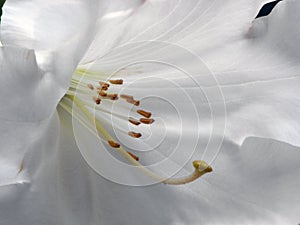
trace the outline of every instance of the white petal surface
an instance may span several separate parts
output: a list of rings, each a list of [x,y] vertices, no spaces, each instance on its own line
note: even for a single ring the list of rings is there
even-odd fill
[[[60,214],[57,202],[57,193],[56,182],[57,176],[55,155],[57,155],[59,131],[58,117],[55,115],[50,118],[43,121],[33,123],[27,122],[17,122],[0,119],[1,127],[0,129],[1,133],[0,140],[1,144],[0,153],[0,224],[56,224],[60,224]]]
[[[61,144],[60,164],[61,188],[61,198],[67,207],[64,207],[64,213],[75,225],[78,218],[78,224],[86,218],[90,224],[143,224],[150,225],[157,221],[162,224],[244,224],[272,224],[279,225],[298,224],[297,214],[300,197],[296,195],[300,180],[295,178],[299,177],[298,162],[300,152],[298,148],[269,139],[249,138],[240,146],[226,140],[223,145],[217,159],[213,164],[214,172],[190,185],[175,187],[160,184],[142,188],[128,187],[110,182],[93,173],[82,159],[74,143],[71,128],[66,122],[67,116],[64,116],[62,123],[63,138]],[[80,213],[79,217],[76,212]]]
[[[298,30],[299,17],[292,11],[300,7],[299,1],[282,1],[274,9],[270,16],[256,20],[246,33],[246,37],[236,42],[224,47],[203,56],[204,60],[213,71],[220,83],[228,108],[228,127],[227,125],[228,136],[240,143],[248,136],[256,136],[269,137],[287,142],[294,145],[299,145],[299,132],[300,128],[298,118],[294,115],[299,112],[298,86],[300,81],[299,78],[299,56],[298,52],[299,28]],[[221,55],[221,61],[216,57]]]
[[[103,20],[104,25],[98,27],[97,34],[89,51],[82,62],[89,62],[94,60],[96,56],[103,55],[111,50],[113,47],[131,42],[147,40],[155,40],[177,42],[193,43],[205,51],[223,44],[228,40],[236,39],[239,34],[243,31],[243,27],[249,25],[259,9],[266,0],[259,0],[251,1],[245,0],[237,1],[231,0],[227,1],[215,0],[211,1],[201,0],[191,0],[187,1],[177,0],[172,1],[160,0],[148,0],[138,7],[127,17],[116,20],[109,21]],[[126,54],[133,54],[139,52],[134,48]]]
[[[56,105],[64,91],[61,87],[56,87],[56,81],[51,78],[52,73],[46,73],[38,67],[34,51],[15,47],[0,47],[0,65],[1,69],[0,84],[1,91],[0,102],[1,103],[0,116],[2,120],[27,122],[40,121],[50,117],[54,112]]]
[[[59,133],[59,127],[57,114],[53,115],[57,102],[62,91],[55,87],[50,79],[38,68],[35,56],[34,51],[15,47],[0,47],[0,66],[1,70],[0,83],[1,94],[0,99],[1,108],[0,113],[0,172],[0,224],[43,224],[46,220],[48,224],[58,224],[57,220],[59,216],[58,210],[54,208],[56,203],[55,188],[49,186],[49,183],[54,184],[52,179],[56,177],[56,171],[47,169],[53,168],[58,141]],[[48,207],[53,207],[53,211],[46,213],[43,211]],[[52,199],[45,199],[44,191],[48,193]],[[36,177],[42,177],[43,181],[37,181]],[[45,188],[42,193],[38,191],[41,187]],[[43,217],[39,216],[43,213]]]
[[[72,1],[66,1],[62,0],[45,2],[40,0],[30,1],[21,1],[11,0],[4,3],[0,35],[1,41],[4,46],[14,46],[31,49],[35,50],[38,65],[45,73],[49,73],[48,78],[49,80],[53,79],[57,87],[63,88],[65,91],[60,93],[59,100],[67,89],[73,72],[82,56],[85,52],[90,43],[99,12],[98,1],[82,1],[78,0]]]
[[[216,155],[212,145],[204,157],[212,161],[217,173],[205,178],[209,183],[207,190],[215,190],[213,194],[203,191],[203,198],[207,200],[207,205],[211,204],[213,209],[205,211],[205,207],[197,200],[194,206],[199,211],[204,211],[209,224],[249,224],[294,224],[298,223],[297,213],[299,209],[298,175],[299,167],[294,159],[299,157],[299,149],[290,145],[299,145],[300,126],[298,116],[300,107],[298,95],[299,53],[297,44],[299,37],[299,17],[295,11],[300,5],[298,1],[283,1],[277,6],[269,17],[258,19],[251,24],[250,16],[233,27],[233,23],[227,23],[217,18],[211,22],[219,26],[207,26],[208,30],[202,29],[191,29],[189,34],[183,32],[165,39],[174,41],[183,47],[194,51],[207,66],[215,76],[218,83],[213,83],[207,77],[206,71],[201,69],[194,59],[182,56],[184,51],[172,51],[165,46],[158,44],[131,44],[115,49],[91,64],[93,69],[106,71],[110,75],[117,71],[116,76],[125,77],[131,81],[140,78],[151,77],[154,73],[171,80],[176,77],[176,82],[182,82],[182,87],[191,87],[185,90],[193,96],[196,84],[190,81],[186,81],[186,76],[174,71],[152,64],[147,67],[146,62],[150,60],[157,60],[158,64],[167,59],[173,59],[174,65],[183,68],[189,67],[195,80],[200,84],[205,93],[209,95],[209,102],[214,109],[222,108],[222,104],[225,103],[227,112],[226,123],[226,129],[217,130],[212,134],[220,138],[225,134],[226,140],[221,149],[221,153]],[[161,91],[172,93],[172,89],[157,82],[145,83],[131,92],[142,92],[147,87],[153,91],[157,97]],[[199,111],[203,112],[209,105],[203,101],[205,95],[194,99]],[[211,126],[211,120],[208,114],[200,119],[200,123],[207,127]],[[224,115],[215,110],[213,117],[214,121],[224,120]],[[216,87],[221,87],[223,95],[214,95]],[[121,35],[121,44],[131,40],[122,38],[127,35]],[[192,213],[184,219],[194,217]],[[206,224],[204,220],[199,219],[201,224]],[[239,11],[231,15],[239,15]],[[219,27],[225,23],[223,29]],[[257,13],[253,13],[253,19]],[[292,205],[294,210],[289,209]]]
[[[299,57],[297,44],[299,37],[298,25],[299,19],[294,10],[299,7],[298,1],[286,1],[280,2],[269,16],[251,22],[256,14],[255,8],[256,2],[250,7],[243,1],[236,4],[228,2],[229,6],[222,15],[224,7],[216,8],[216,14],[211,14],[211,24],[204,21],[203,29],[198,29],[201,25],[201,17],[197,18],[194,28],[185,33],[185,29],[178,31],[178,35],[182,35],[181,39],[174,36],[159,39],[175,42],[178,46],[164,42],[145,42],[131,43],[115,49],[97,60],[90,63],[91,69],[107,71],[109,75],[125,77],[131,82],[135,80],[156,75],[173,80],[184,88],[189,87],[197,89],[201,88],[206,95],[212,108],[216,108],[224,102],[228,113],[226,134],[240,145],[247,136],[258,136],[274,138],[295,145],[299,145],[299,122],[295,116],[299,109],[298,99],[299,69]],[[178,67],[191,75],[194,80],[188,79],[185,73],[174,71],[174,67]],[[151,81],[139,88],[150,87],[154,86],[160,88],[159,84]],[[224,113],[219,116],[217,111],[214,120],[223,120]],[[158,65],[165,62],[170,63],[169,68]],[[150,61],[155,61],[156,65],[148,63]],[[208,11],[216,7],[207,7]],[[203,104],[202,99],[197,104]],[[220,94],[214,94],[220,90]],[[129,40],[124,41],[119,43],[125,43]],[[193,89],[188,90],[193,93]],[[239,15],[243,12],[243,16]]]
[[[112,72],[120,66],[137,60],[158,59],[171,59],[174,65],[184,66],[192,71],[193,79],[182,83],[182,87],[189,87],[186,91],[192,96],[201,115],[200,122],[204,127],[200,132],[203,139],[208,138],[206,127],[211,128],[210,107],[222,109],[224,99],[228,114],[225,134],[226,138],[217,156],[211,146],[205,156],[213,163],[214,172],[193,184],[181,187],[174,187],[159,185],[141,188],[126,187],[111,183],[95,174],[85,163],[76,147],[69,118],[62,113],[62,134],[58,153],[46,147],[57,145],[57,122],[55,117],[40,123],[19,125],[15,122],[10,123],[9,119],[19,118],[19,114],[9,114],[5,107],[1,112],[3,129],[12,133],[16,127],[20,128],[20,135],[26,131],[33,133],[42,130],[47,133],[47,139],[40,138],[38,143],[26,136],[16,143],[16,154],[6,157],[6,151],[1,152],[4,156],[3,185],[0,190],[7,199],[7,204],[0,204],[0,218],[4,224],[44,224],[48,225],[87,224],[152,224],[158,221],[159,224],[273,224],[284,225],[300,223],[298,216],[300,201],[298,189],[300,183],[298,162],[300,151],[297,147],[278,141],[278,139],[299,146],[299,137],[300,125],[297,117],[299,110],[297,91],[299,65],[298,50],[290,43],[295,43],[298,38],[297,14],[292,13],[300,4],[294,1],[279,4],[269,18],[255,21],[251,30],[246,26],[256,14],[260,3],[256,2],[250,7],[243,1],[227,1],[224,6],[218,5],[218,0],[207,3],[203,1],[191,1],[185,4],[179,1],[172,7],[167,1],[146,1],[141,5],[138,0],[133,6],[142,5],[132,15],[124,25],[111,30],[113,44],[101,48],[101,35],[97,37],[86,57],[87,61],[94,58],[98,46],[105,54],[114,44],[122,44],[132,40],[142,40],[148,38],[155,38],[169,26],[171,20],[165,18],[178,18],[177,25],[160,36],[161,40],[171,40],[194,51],[208,66],[216,76],[220,84],[224,95],[215,94],[216,83],[206,77],[206,68],[198,68],[197,60],[181,57],[185,51],[167,51],[167,56],[162,55],[164,49],[154,48],[150,45],[131,49],[125,46],[124,50],[107,56],[96,63],[95,67]],[[31,156],[29,163],[39,162],[36,169],[26,168],[24,172],[28,171],[28,176],[23,175],[18,181],[11,178],[22,167],[23,145],[28,145],[28,151],[33,154],[39,150],[39,154]],[[153,66],[151,70],[166,78],[171,74],[178,82],[185,81],[186,76],[172,69]],[[33,52],[28,51],[30,56],[26,63],[19,59],[20,68],[28,68],[34,71],[33,76],[39,75]],[[153,82],[132,90],[137,92],[146,86],[157,85],[152,89],[158,96],[162,92],[172,93],[175,89],[168,86],[164,89],[159,89],[159,84]],[[1,66],[13,79],[3,79],[4,86],[8,83],[10,88],[15,74],[4,60]],[[198,96],[198,91],[193,91],[198,81],[209,98],[211,105],[207,103],[204,95]],[[142,75],[152,77],[149,67],[143,67],[141,73],[135,73],[133,79]],[[3,136],[2,142],[11,148],[14,139],[9,135],[8,140]],[[213,113],[214,121],[223,120],[224,114],[217,111]],[[151,7],[162,4],[168,9],[166,14]],[[29,113],[31,108],[24,104],[26,110],[25,121],[36,116]],[[222,139],[223,129],[213,132],[217,138]],[[24,50],[19,53],[12,49],[7,55],[24,55]],[[31,102],[35,103],[36,95],[27,92]],[[186,109],[184,99],[178,99],[181,109]],[[287,34],[283,39],[278,35],[283,29]],[[49,110],[39,110],[43,119]],[[135,24],[140,17],[146,21],[140,25]],[[175,9],[179,4],[183,4],[185,10]],[[8,100],[2,97],[0,103],[9,104]],[[203,152],[196,152],[195,157],[203,157]],[[54,39],[50,46],[56,46],[59,42]],[[119,14],[111,14],[106,18],[110,19]],[[200,17],[193,8],[201,10]],[[31,84],[26,84],[25,89],[31,89]],[[7,93],[17,97],[7,88]],[[144,16],[144,12],[149,12],[150,16]],[[194,123],[194,118],[190,118],[190,124]],[[207,143],[199,143],[199,147],[203,146]],[[111,22],[118,24],[120,19]],[[128,18],[126,14],[119,18]],[[32,182],[32,187],[25,182]],[[32,43],[26,42],[28,48]],[[197,132],[191,128],[190,133]],[[10,183],[15,184],[12,190]],[[191,170],[188,163],[186,169]],[[159,105],[153,108],[159,110]],[[30,201],[30,207],[26,207]]]

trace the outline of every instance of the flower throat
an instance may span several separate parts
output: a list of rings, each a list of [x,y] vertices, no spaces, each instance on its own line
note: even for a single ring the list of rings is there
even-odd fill
[[[140,105],[141,101],[136,99],[131,95],[114,93],[116,92],[110,90],[112,86],[120,86],[124,83],[123,79],[107,79],[107,75],[83,69],[77,69],[72,78],[70,87],[66,94],[60,102],[60,106],[88,128],[92,125],[94,125],[99,135],[106,141],[109,148],[117,150],[118,153],[132,165],[136,167],[148,176],[160,182],[167,184],[177,185],[189,183],[197,179],[207,173],[212,171],[212,168],[205,162],[201,160],[193,161],[194,172],[187,176],[178,178],[169,178],[163,177],[148,169],[139,162],[139,156],[123,148],[122,144],[115,140],[103,125],[100,117],[92,114],[91,110],[95,110],[101,114],[113,115],[135,126],[139,126],[140,124],[144,124],[148,126],[154,123],[155,121],[152,117],[152,113],[143,109],[138,108]],[[117,101],[122,101],[126,104],[130,104],[134,108],[136,113],[139,117],[135,118],[113,112],[107,105],[115,103]],[[126,131],[122,130],[123,134],[125,131],[129,138],[138,139],[142,137],[143,133],[132,130]],[[73,110],[73,103],[77,107],[89,122],[91,124],[86,124],[86,120],[84,120],[80,114]]]

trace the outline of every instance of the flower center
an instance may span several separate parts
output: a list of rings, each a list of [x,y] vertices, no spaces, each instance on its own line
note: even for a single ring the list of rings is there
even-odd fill
[[[212,171],[212,168],[205,162],[201,160],[197,160],[193,162],[194,172],[186,177],[176,178],[166,178],[160,176],[143,166],[139,161],[139,156],[129,151],[125,150],[121,143],[117,141],[104,125],[105,121],[104,117],[100,115],[115,116],[123,121],[136,127],[142,124],[148,126],[152,125],[155,121],[152,117],[152,113],[139,107],[142,101],[137,99],[134,96],[126,94],[119,94],[119,89],[124,83],[123,79],[107,79],[107,75],[83,69],[77,69],[73,75],[70,87],[67,93],[61,101],[60,106],[88,128],[94,125],[98,133],[106,142],[108,147],[112,149],[116,149],[120,155],[147,175],[163,183],[168,184],[176,185],[188,183],[193,181],[205,174]],[[144,134],[133,129],[126,130],[114,127],[127,135],[129,138],[138,139],[142,137]],[[125,104],[134,109],[135,117],[129,116],[122,112],[122,108]],[[73,103],[79,109],[80,113],[73,112]],[[116,108],[120,110],[113,110],[115,104],[120,101],[123,102]],[[86,124],[86,119],[88,119],[89,124]],[[95,111],[95,117],[92,112]]]

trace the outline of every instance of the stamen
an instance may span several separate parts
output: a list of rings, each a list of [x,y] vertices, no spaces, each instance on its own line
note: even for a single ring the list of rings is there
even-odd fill
[[[109,140],[108,142],[111,147],[114,148],[120,148],[120,144],[113,141],[114,140]],[[128,151],[126,151],[134,160],[139,161],[139,157],[132,153]]]
[[[73,94],[67,93],[66,97],[73,101],[90,122],[94,124],[98,132],[93,134],[97,135],[101,134],[102,138],[107,141],[107,142],[111,147],[116,149],[119,154],[125,159],[149,176],[160,182],[167,184],[177,185],[184,184],[191,182],[197,179],[203,175],[212,171],[212,168],[205,162],[201,160],[196,161],[192,162],[195,169],[193,173],[185,177],[179,178],[166,178],[159,175],[145,167],[140,163],[138,162],[139,158],[135,155],[125,150],[119,143],[115,142],[112,136],[108,132],[102,125],[98,119],[94,117],[94,116],[83,102]],[[133,118],[128,119],[129,122],[135,125],[139,125],[140,123],[151,124],[155,121],[151,117],[151,113],[143,110],[137,110],[137,114],[138,113],[146,118],[140,118],[138,121]],[[136,138],[140,138],[142,134],[131,131],[127,134]],[[119,96],[116,94],[107,94],[103,91],[106,95],[105,97],[112,98],[110,97],[116,98]],[[67,106],[68,112],[76,117],[77,114],[72,114],[72,106]],[[95,97],[94,101],[95,100],[101,99],[99,97]],[[75,85],[77,81],[75,79],[74,83]],[[86,85],[85,83],[85,88],[88,92]]]
[[[140,101],[136,100],[134,100],[134,97],[130,95],[127,95],[123,94],[119,96],[127,101],[127,102],[136,106],[139,106],[140,105]]]
[[[107,94],[107,96],[106,97],[111,99],[112,100],[117,100],[118,99],[118,95],[116,94]]]
[[[108,144],[113,148],[120,148],[120,144],[116,142],[115,142],[112,140],[108,140]]]
[[[99,85],[101,86],[110,87],[110,84],[105,82],[99,81]]]
[[[101,103],[101,99],[97,97],[94,96],[93,99],[95,102],[95,103],[99,105]]]
[[[127,152],[134,160],[139,161],[139,157],[128,151]]]
[[[139,106],[140,105],[140,101],[136,100],[127,99],[126,101],[131,104],[136,105],[134,106]]]
[[[100,86],[102,87],[98,88],[100,90],[107,91],[108,89],[108,87],[106,86]]]
[[[96,89],[107,91],[110,85],[107,83],[100,81],[99,80],[100,87],[99,87]]]
[[[147,118],[150,118],[152,114],[150,113],[152,112],[148,112],[143,110],[137,110],[137,113]]]
[[[138,133],[131,131],[127,133],[129,134],[128,135],[135,138],[139,138],[143,135],[140,133]]]
[[[99,91],[98,94],[99,96],[106,97],[107,95],[107,93],[103,91]]]
[[[110,80],[108,81],[112,84],[118,85],[122,85],[123,84],[123,80],[121,79],[117,79],[119,80]]]
[[[87,84],[88,88],[92,90],[94,90],[94,86],[91,84]]]
[[[134,100],[134,97],[130,95],[121,94],[120,97],[126,100]]]
[[[142,118],[140,118],[140,122],[146,124],[152,124],[154,121],[154,119]]]
[[[130,119],[128,121],[133,124],[137,126],[141,124],[140,122],[132,118],[128,118]]]

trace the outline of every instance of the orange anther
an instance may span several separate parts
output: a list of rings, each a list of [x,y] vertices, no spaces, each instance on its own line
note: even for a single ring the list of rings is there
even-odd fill
[[[103,85],[102,87],[101,85],[101,90],[107,91],[108,89],[108,87]]]
[[[117,100],[118,99],[118,95],[116,94],[107,94],[107,97],[111,99],[112,100]]]
[[[129,95],[121,94],[120,97],[127,100],[134,100],[133,96]]]
[[[108,81],[112,84],[121,85],[123,84],[123,80],[121,79],[117,79],[119,80],[110,80]]]
[[[106,97],[107,95],[108,94],[104,91],[100,91],[98,92],[99,96]]]
[[[148,124],[152,124],[154,121],[154,119],[142,118],[140,120],[141,123]]]
[[[139,161],[139,157],[130,152],[127,151],[127,152],[131,157],[137,161]]]
[[[150,113],[152,112],[148,112],[143,110],[137,110],[137,113],[147,118],[150,118],[152,114]]]
[[[112,141],[114,140],[109,140],[108,143],[112,148],[119,148],[120,146],[120,144],[116,142]]]
[[[131,131],[127,133],[129,134],[128,135],[135,138],[139,138],[143,135],[140,133],[138,133]]]
[[[95,102],[95,103],[99,105],[101,103],[101,99],[97,97],[94,96],[93,99]]]
[[[105,82],[99,81],[100,86],[104,86],[109,87],[111,85]]]
[[[132,118],[131,117],[128,121],[133,124],[137,126],[140,125],[140,122]]]

